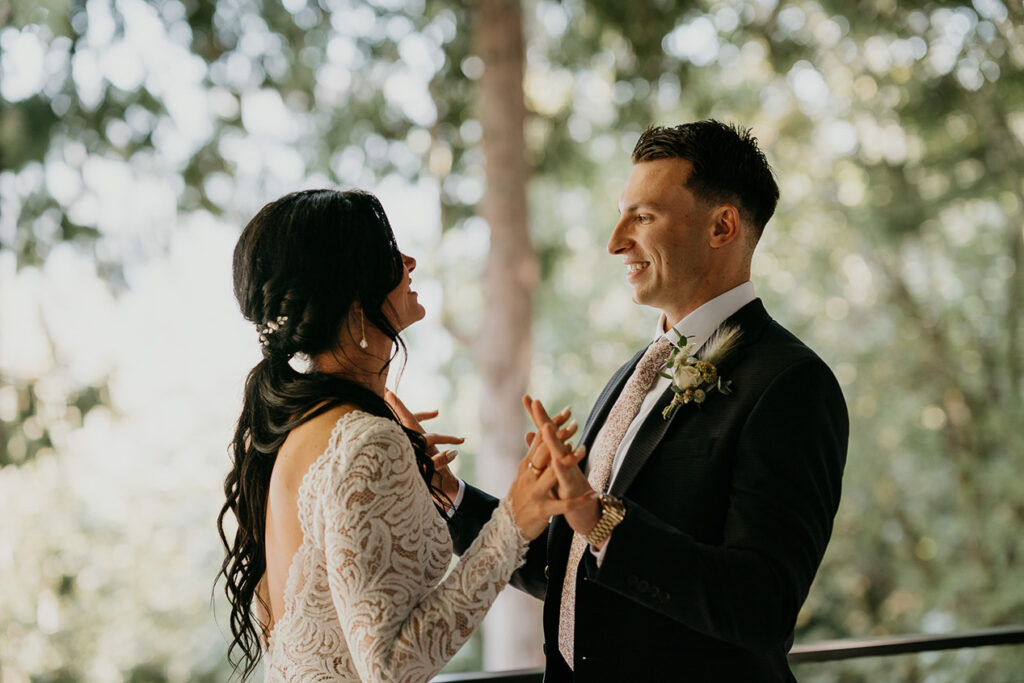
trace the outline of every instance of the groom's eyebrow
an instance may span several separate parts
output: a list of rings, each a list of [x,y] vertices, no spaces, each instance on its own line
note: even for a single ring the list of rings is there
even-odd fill
[[[642,209],[657,211],[659,207],[657,204],[649,202],[636,202],[620,208],[620,215],[626,213],[635,212]]]

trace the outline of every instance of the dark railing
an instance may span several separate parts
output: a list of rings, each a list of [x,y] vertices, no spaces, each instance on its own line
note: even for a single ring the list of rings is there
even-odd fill
[[[1024,625],[991,628],[950,634],[939,634],[907,635],[828,641],[812,644],[794,646],[789,654],[789,661],[793,663],[834,661],[846,659],[908,654],[945,650],[1000,645],[1015,645],[1024,644]],[[514,671],[486,672],[441,675],[433,679],[433,683],[542,683],[542,669],[523,669]]]
[[[818,662],[867,657],[907,654],[944,650],[1000,645],[1024,644],[1024,626],[1006,626],[949,634],[907,635],[828,641],[807,645],[793,646],[788,657],[790,662]]]

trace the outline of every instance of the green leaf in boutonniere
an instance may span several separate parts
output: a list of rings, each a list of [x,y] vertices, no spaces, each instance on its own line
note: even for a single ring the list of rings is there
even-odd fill
[[[699,358],[693,352],[693,343],[688,343],[684,346],[674,342],[666,366],[666,372],[658,372],[661,376],[670,379],[673,396],[672,402],[662,411],[663,419],[670,419],[679,406],[690,403],[701,404],[705,401],[710,393],[717,392],[726,395],[731,394],[731,380],[724,380],[718,373],[718,366],[725,357],[735,346],[742,334],[738,327],[727,327],[718,329],[703,347],[703,352]],[[684,337],[680,335],[680,342],[684,341]]]

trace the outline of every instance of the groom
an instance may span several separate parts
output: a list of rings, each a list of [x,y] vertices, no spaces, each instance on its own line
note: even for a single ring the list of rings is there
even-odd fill
[[[657,339],[618,370],[600,395],[580,436],[589,453],[580,470],[570,469],[576,484],[604,494],[589,507],[552,521],[547,536],[536,540],[512,584],[544,600],[545,681],[793,681],[786,657],[792,642],[795,621],[829,540],[839,498],[848,437],[848,419],[842,392],[824,361],[769,316],[749,280],[752,253],[779,197],[772,171],[750,132],[709,120],[672,127],[654,127],[643,133],[633,152],[634,167],[619,201],[620,218],[611,235],[607,251],[621,257],[635,302],[662,310]],[[452,480],[447,487],[459,499],[450,524],[457,553],[465,551],[497,503],[492,496]],[[684,370],[673,381],[658,374],[677,335],[687,338],[699,358],[712,361],[722,384],[706,373],[694,387]],[[715,358],[709,342],[716,331],[738,331],[733,349]],[[672,401],[676,389],[690,388],[689,400],[665,415]],[[550,465],[546,452],[535,456],[534,472]]]

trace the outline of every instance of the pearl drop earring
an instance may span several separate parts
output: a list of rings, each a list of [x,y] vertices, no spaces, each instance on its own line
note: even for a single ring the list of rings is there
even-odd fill
[[[365,328],[364,317],[362,311],[360,311],[361,335],[361,339],[359,343],[360,348],[365,349],[368,347],[368,343],[365,337]]]

